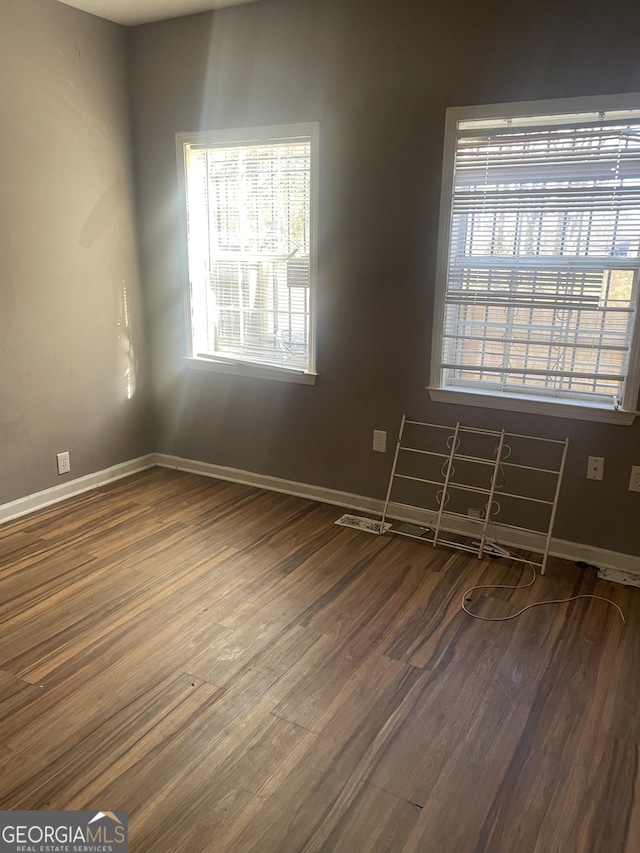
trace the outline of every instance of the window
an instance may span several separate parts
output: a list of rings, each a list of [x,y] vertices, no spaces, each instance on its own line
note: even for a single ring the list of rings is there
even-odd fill
[[[637,404],[640,349],[637,317],[640,259],[640,96],[613,96],[606,98],[450,109],[447,116],[436,310],[430,391],[433,399],[630,423]]]
[[[183,191],[189,288],[188,357],[193,366],[298,382],[314,382],[314,371],[315,197],[318,124],[177,134],[177,147],[180,182]]]

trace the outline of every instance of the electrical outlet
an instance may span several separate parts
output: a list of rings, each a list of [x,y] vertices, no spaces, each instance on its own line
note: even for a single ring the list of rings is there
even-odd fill
[[[603,481],[604,463],[604,457],[588,457],[587,475],[587,479]]]
[[[373,430],[373,451],[385,453],[386,451],[386,443],[387,435],[386,431],[378,430]]]
[[[57,460],[57,464],[58,474],[65,474],[70,472],[70,455],[68,451],[60,453],[56,455]]]
[[[483,509],[469,507],[467,512],[467,516],[471,518],[480,519],[485,519],[485,510]]]
[[[632,466],[630,479],[629,486],[630,491],[640,492],[640,466]]]

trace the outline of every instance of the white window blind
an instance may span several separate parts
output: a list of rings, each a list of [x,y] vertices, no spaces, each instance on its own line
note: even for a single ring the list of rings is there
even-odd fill
[[[456,121],[452,190],[449,204],[446,266],[437,369],[439,386],[613,406],[615,397],[635,409],[629,375],[638,300],[638,271],[640,267],[640,109],[613,112],[552,113],[535,116],[463,118]]]
[[[312,325],[313,298],[312,181],[313,132],[302,133],[295,127],[250,129],[252,135],[265,138],[234,140],[231,132],[179,135],[185,171],[188,256],[190,292],[192,356],[302,371],[313,370]]]

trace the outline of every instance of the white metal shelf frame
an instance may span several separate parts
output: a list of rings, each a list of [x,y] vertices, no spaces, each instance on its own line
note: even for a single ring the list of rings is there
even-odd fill
[[[464,426],[457,422],[455,427],[410,420],[403,415],[397,441],[382,517],[382,524],[386,519],[395,482],[399,479],[439,487],[435,497],[436,505],[430,507],[394,502],[394,506],[409,510],[433,513],[432,536],[418,535],[391,528],[390,532],[436,545],[441,544],[475,554],[481,559],[487,551],[490,524],[494,522],[504,528],[544,536],[544,547],[541,552],[542,558],[538,563],[513,554],[511,559],[539,566],[541,574],[545,572],[567,453],[569,440],[557,440],[522,434]],[[550,508],[546,530],[497,521],[495,517],[500,511],[499,496]],[[549,491],[553,490],[553,500],[530,495],[503,491],[505,479],[499,484],[499,476],[505,467],[550,475]],[[559,452],[557,469],[507,461],[512,451],[509,441],[514,439],[526,442],[541,442],[549,446],[557,446]],[[397,472],[400,455],[407,453],[444,459],[441,471],[443,479],[438,480]],[[449,453],[402,445],[406,425],[421,428],[449,431],[446,441]],[[453,488],[486,497],[484,517],[476,518],[445,508]],[[488,467],[492,471],[486,487],[452,481],[456,461]],[[492,456],[475,456],[458,452],[462,435],[490,436],[498,440]],[[464,519],[465,527],[477,525],[478,543],[472,545],[443,538],[441,533],[448,528],[442,523],[447,519]]]

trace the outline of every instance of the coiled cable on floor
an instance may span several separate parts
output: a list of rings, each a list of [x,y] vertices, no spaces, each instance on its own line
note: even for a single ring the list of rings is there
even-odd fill
[[[466,605],[469,600],[470,594],[478,590],[485,589],[514,589],[527,588],[531,586],[535,583],[537,576],[535,568],[532,564],[527,562],[533,573],[533,577],[529,583],[515,585],[493,584],[480,585],[472,587],[464,592],[462,599],[462,610],[472,617],[483,621],[496,622],[501,622],[510,620],[519,616],[526,611],[534,607],[551,604],[559,604],[568,603],[583,598],[598,599],[604,601],[617,609],[620,614],[623,623],[626,624],[626,620],[622,609],[614,602],[602,596],[591,594],[581,594],[564,599],[550,600],[544,600],[527,605],[515,613],[504,617],[490,617],[477,615],[469,610]]]

